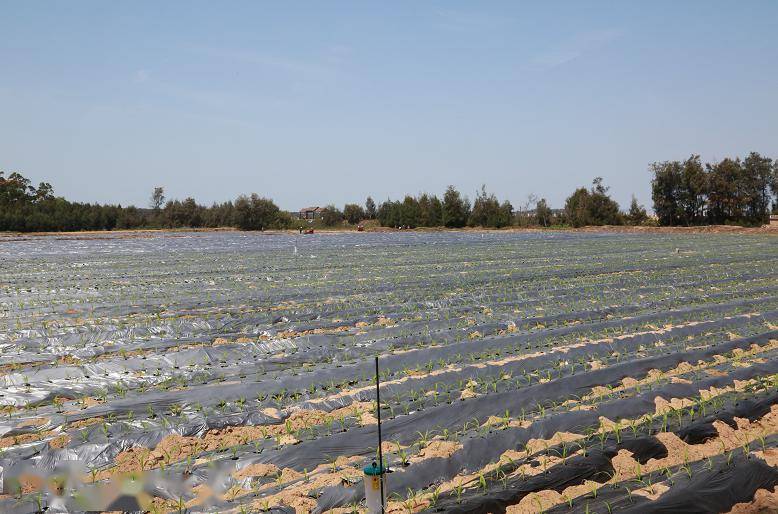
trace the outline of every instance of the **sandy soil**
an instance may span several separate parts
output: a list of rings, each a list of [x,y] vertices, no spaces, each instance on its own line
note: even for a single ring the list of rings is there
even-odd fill
[[[701,444],[689,445],[672,432],[663,432],[656,434],[657,439],[667,448],[668,456],[660,459],[651,459],[644,465],[639,464],[628,450],[621,449],[612,461],[616,473],[608,483],[612,484],[636,479],[651,472],[667,468],[672,468],[688,462],[695,462],[739,448],[744,444],[757,441],[760,436],[771,435],[778,431],[778,406],[773,406],[770,412],[754,422],[739,418],[735,418],[738,428],[734,429],[720,421],[713,422],[718,436]],[[507,512],[516,513],[538,512],[563,503],[568,498],[574,498],[605,485],[596,482],[592,482],[587,485],[570,487],[560,493],[548,490],[530,494],[525,497],[516,505],[509,507]],[[773,492],[757,492],[753,503],[737,505],[732,512],[771,512],[758,509],[776,500]],[[655,500],[670,488],[658,483],[631,491]],[[756,455],[772,465],[775,459],[773,450],[767,450],[771,453],[760,453]]]
[[[736,504],[728,514],[768,514],[778,512],[778,486],[771,491],[764,489],[760,489],[755,493],[753,501],[746,503],[742,503]]]
[[[668,233],[672,234],[695,233],[767,234],[778,235],[778,225],[755,227],[744,227],[725,225],[708,225],[696,227],[606,226],[590,226],[578,228],[559,228],[513,227],[498,229],[473,228],[449,229],[443,227],[407,229],[402,231],[425,232],[462,231],[469,232],[545,232],[549,231],[560,232],[602,232],[625,233]],[[238,230],[230,227],[218,228],[172,229],[151,229],[100,231],[55,232],[32,232],[28,233],[8,232],[0,232],[0,242],[16,240],[22,237],[63,237],[81,239],[110,238],[123,239],[161,237],[184,237],[184,233],[231,232]],[[346,232],[358,232],[353,227],[338,229],[317,229],[315,234],[336,234]],[[363,233],[374,232],[402,232],[400,230],[387,227],[367,227]],[[299,234],[298,229],[288,230],[265,230],[263,234]]]

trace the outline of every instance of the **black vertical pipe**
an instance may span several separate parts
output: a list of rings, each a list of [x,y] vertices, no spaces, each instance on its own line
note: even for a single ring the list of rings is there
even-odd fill
[[[384,475],[385,471],[383,462],[382,451],[382,445],[380,399],[379,374],[379,360],[377,355],[375,358],[375,376],[376,390],[377,412],[378,440],[379,472],[381,503],[381,513],[385,512],[384,497]]]

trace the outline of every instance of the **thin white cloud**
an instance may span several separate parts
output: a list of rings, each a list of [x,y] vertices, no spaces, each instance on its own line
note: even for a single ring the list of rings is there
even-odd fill
[[[147,82],[149,78],[149,74],[148,70],[142,69],[135,71],[134,78],[134,82],[138,83],[142,83]]]
[[[533,60],[533,64],[543,67],[551,68],[563,65],[576,59],[581,56],[583,52],[580,50],[570,49],[568,50],[560,50],[552,51],[536,56]]]
[[[276,72],[281,72],[298,81],[315,82],[323,82],[330,81],[337,77],[339,72],[337,65],[347,53],[340,47],[335,47],[324,56],[316,60],[293,58],[287,56],[275,54],[262,54],[244,51],[207,49],[203,51],[211,56],[247,65],[270,69]]]
[[[576,36],[567,42],[540,54],[531,59],[533,64],[544,68],[551,68],[561,66],[577,59],[586,54],[597,50],[624,36],[624,31],[619,29],[607,29],[605,30],[591,31]]]
[[[508,18],[475,11],[455,10],[448,9],[437,12],[437,23],[440,27],[448,30],[464,32],[483,31],[488,31],[504,25],[510,21]]]

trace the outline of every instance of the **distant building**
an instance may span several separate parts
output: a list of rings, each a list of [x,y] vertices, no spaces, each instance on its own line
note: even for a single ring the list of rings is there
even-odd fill
[[[315,206],[313,207],[307,207],[300,209],[299,214],[299,219],[303,219],[310,220],[317,219],[321,217],[323,210],[321,207]]]
[[[769,225],[772,227],[778,227],[778,214],[772,214],[774,215],[770,215]]]

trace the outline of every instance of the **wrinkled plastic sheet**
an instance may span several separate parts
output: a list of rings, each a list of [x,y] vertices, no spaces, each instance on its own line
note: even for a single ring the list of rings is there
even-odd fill
[[[587,426],[597,426],[600,415],[610,419],[633,418],[653,409],[655,397],[687,397],[712,386],[721,387],[736,380],[745,380],[753,376],[778,372],[778,361],[760,365],[758,370],[746,369],[735,372],[729,377],[712,377],[694,384],[672,383],[663,387],[631,398],[606,401],[595,411],[574,411],[557,414],[535,422],[529,428],[510,428],[490,432],[487,437],[472,437],[463,441],[463,448],[447,459],[431,458],[391,474],[392,490],[403,491],[410,487],[425,487],[442,480],[447,480],[461,472],[473,472],[498,459],[508,449],[519,449],[531,439],[546,439],[558,432],[579,432]],[[314,448],[315,441],[304,448],[305,443],[289,449],[285,454],[273,456],[273,462],[282,462],[293,467],[302,454],[308,459],[316,457],[318,451],[335,451],[337,444],[332,444],[326,449]],[[385,440],[396,440],[402,443],[409,443],[415,437],[403,428],[412,426],[403,422],[399,430],[393,425],[382,430]],[[642,449],[637,457],[644,462],[653,456],[662,456],[663,450],[655,444],[643,443],[627,444],[621,447],[628,449]],[[358,454],[360,450],[367,454],[373,449],[369,446],[372,441],[369,437],[364,438],[365,448],[359,448],[357,444],[358,438],[333,436],[344,444],[354,445],[345,450],[350,454]],[[778,392],[751,404],[757,410],[745,418],[757,419],[755,414],[778,403]],[[323,511],[339,505],[327,503],[330,498],[340,498],[345,494],[341,491],[333,491],[320,499],[319,509]],[[721,420],[729,420],[735,413],[745,414],[740,403],[721,412]],[[363,491],[351,488],[352,494],[350,501],[359,501]],[[709,426],[718,415],[706,418],[704,422]],[[442,426],[453,426],[454,422]]]

